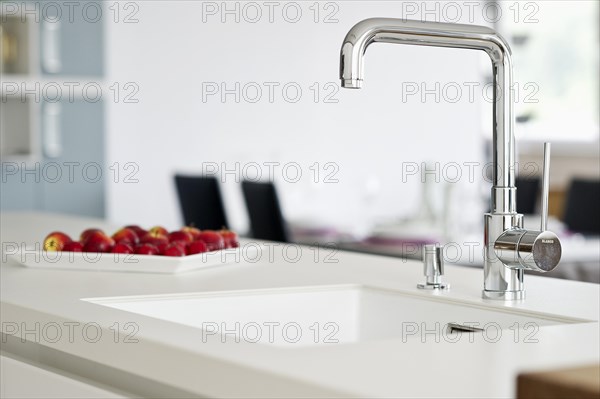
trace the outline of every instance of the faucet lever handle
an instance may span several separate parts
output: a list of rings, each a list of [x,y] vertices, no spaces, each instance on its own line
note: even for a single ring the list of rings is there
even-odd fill
[[[551,143],[545,141],[544,145],[543,158],[542,181],[542,190],[541,195],[542,199],[541,220],[541,225],[540,229],[542,232],[547,230],[548,212],[549,183],[550,156],[551,152]]]
[[[548,212],[549,180],[550,152],[551,146],[547,141],[544,145],[542,187],[542,198],[541,221],[540,231],[533,231],[520,228],[510,229],[505,231],[498,237],[494,243],[494,249],[497,257],[507,266],[513,268],[524,268],[541,272],[545,272],[553,270],[559,263],[562,253],[562,247],[559,239],[557,235],[547,230]]]

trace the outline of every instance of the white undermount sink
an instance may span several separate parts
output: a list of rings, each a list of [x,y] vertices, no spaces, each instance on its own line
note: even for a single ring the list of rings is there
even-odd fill
[[[502,308],[447,299],[442,296],[427,296],[356,285],[340,285],[217,292],[207,292],[180,294],[83,299],[89,302],[158,319],[186,325],[201,329],[201,338],[206,341],[259,343],[291,347],[345,343],[394,338],[406,340],[427,340],[442,339],[452,342],[467,333],[470,327],[480,328],[485,331],[475,331],[489,341],[497,339],[504,329],[521,329],[533,339],[538,328],[551,325],[586,322],[587,320],[523,311],[515,308]]]

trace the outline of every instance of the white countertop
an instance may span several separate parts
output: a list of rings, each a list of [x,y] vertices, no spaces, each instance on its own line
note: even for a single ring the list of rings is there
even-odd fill
[[[343,252],[333,254],[334,263],[323,261],[330,253],[323,251],[315,262],[315,252],[304,247],[302,258],[296,263],[286,262],[277,250],[272,260],[265,259],[253,264],[243,263],[176,275],[25,269],[3,255],[0,272],[2,329],[5,333],[16,325],[31,328],[40,322],[40,331],[54,322],[63,327],[65,322],[96,323],[103,328],[101,338],[94,343],[76,330],[71,340],[64,334],[55,344],[42,333],[29,333],[27,339],[38,344],[24,343],[19,339],[10,339],[3,349],[51,363],[56,367],[93,379],[111,381],[121,390],[144,394],[144,388],[162,396],[187,394],[217,397],[354,396],[385,397],[514,397],[516,376],[521,371],[550,369],[597,363],[600,359],[598,322],[541,327],[536,335],[538,343],[526,343],[507,335],[496,343],[462,340],[456,343],[397,339],[291,348],[259,344],[212,341],[203,343],[197,329],[85,302],[81,298],[239,290],[341,284],[359,284],[428,296],[437,294],[416,290],[416,283],[423,279],[421,262]],[[507,304],[481,299],[483,270],[447,265],[446,277],[453,289],[441,294],[453,299],[598,321],[599,317],[600,285],[526,275],[527,300]],[[86,227],[115,228],[98,220],[32,213],[4,213],[0,220],[3,250],[6,242],[29,243],[41,240],[50,230],[60,230],[76,235]],[[136,343],[124,343],[125,330],[115,341],[114,324],[123,325],[134,322],[138,329],[135,335]],[[21,328],[14,336],[23,336]]]

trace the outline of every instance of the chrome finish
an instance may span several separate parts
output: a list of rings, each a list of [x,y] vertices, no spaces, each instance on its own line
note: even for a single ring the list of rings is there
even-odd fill
[[[439,244],[429,244],[423,246],[423,258],[424,274],[426,277],[426,283],[416,285],[420,289],[449,289],[449,284],[442,282],[442,277],[444,273],[443,254],[443,250]]]
[[[341,50],[340,67],[340,75],[342,87],[349,88],[361,88],[364,78],[364,55],[369,45],[377,42],[484,50],[492,60],[495,87],[493,104],[494,110],[494,147],[493,162],[496,167],[493,171],[494,187],[514,188],[514,150],[512,130],[513,123],[512,96],[511,92],[512,80],[512,68],[509,45],[494,30],[483,26],[415,21],[399,19],[379,18],[362,20],[352,28],[345,37]],[[510,211],[514,212],[514,204]],[[509,208],[507,203],[505,208]]]
[[[512,214],[486,213],[484,216],[484,288],[483,297],[491,299],[496,299],[505,298],[500,294],[506,294],[506,300],[518,297],[518,292],[523,292],[524,288],[524,270],[519,268],[518,269],[510,268],[503,264],[497,257],[494,251],[494,244],[497,238],[505,231],[514,228],[523,228],[523,215],[514,213]]]
[[[516,212],[515,161],[515,147],[513,129],[512,69],[511,52],[505,40],[492,29],[483,26],[403,20],[404,19],[372,18],[357,23],[347,34],[342,45],[340,56],[340,76],[342,88],[362,88],[364,77],[364,56],[369,45],[376,42],[483,50],[491,59],[494,83],[493,120],[493,184],[491,194],[491,213],[484,214],[484,298],[511,300],[524,299],[523,279],[525,267],[536,270],[552,270],[560,258],[560,249],[555,246],[547,246],[543,240],[556,240],[546,236],[545,230],[523,234],[510,253],[509,249],[499,248],[502,259],[498,259],[495,244],[503,234],[515,230],[523,231],[522,216]],[[501,241],[510,241],[511,237],[505,236]],[[549,158],[549,145],[547,151]]]
[[[494,251],[498,259],[510,268],[521,268],[543,272],[551,271],[557,266],[560,260],[562,252],[561,244],[559,238],[553,233],[547,230],[549,184],[550,148],[550,143],[544,143],[542,198],[542,209],[540,227],[540,231],[529,231],[519,227],[503,232],[494,243]]]
[[[548,210],[549,184],[549,176],[550,160],[551,144],[548,142],[544,143],[543,164],[542,189],[542,200],[541,221],[541,225],[540,230],[544,232],[547,228]]]
[[[483,290],[483,298],[488,299],[509,301],[524,300],[526,296],[524,290],[516,291],[495,291]]]
[[[562,251],[560,240],[555,234],[549,231],[531,231],[519,229],[505,231],[495,242],[494,247],[496,255],[501,262],[512,268],[523,268],[540,272],[545,272],[553,270],[558,264],[560,260]]]

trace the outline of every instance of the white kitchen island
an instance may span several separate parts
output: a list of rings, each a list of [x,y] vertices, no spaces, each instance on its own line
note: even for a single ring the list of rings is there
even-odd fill
[[[520,372],[596,364],[600,361],[599,330],[600,285],[526,275],[527,300],[509,303],[482,300],[483,270],[447,265],[445,276],[452,286],[448,292],[419,291],[415,285],[423,280],[421,263],[377,256],[301,248],[301,257],[293,264],[282,252],[283,247],[274,247],[273,256],[266,256],[257,262],[246,262],[174,275],[90,271],[43,270],[23,267],[6,256],[7,243],[32,243],[41,241],[48,232],[58,229],[74,236],[87,227],[114,228],[99,220],[33,213],[4,213],[0,219],[3,248],[0,276],[1,283],[2,355],[118,396],[305,397],[510,397],[515,395],[516,377]],[[576,321],[543,326],[536,330],[501,330],[499,338],[469,333],[456,342],[420,332],[412,335],[339,343],[321,342],[317,345],[275,345],[236,340],[231,336],[207,340],[199,328],[109,307],[84,299],[136,296],[231,292],[293,288],[330,286],[368,287],[419,299],[444,301],[482,308]],[[312,303],[316,314],[320,306]]]

